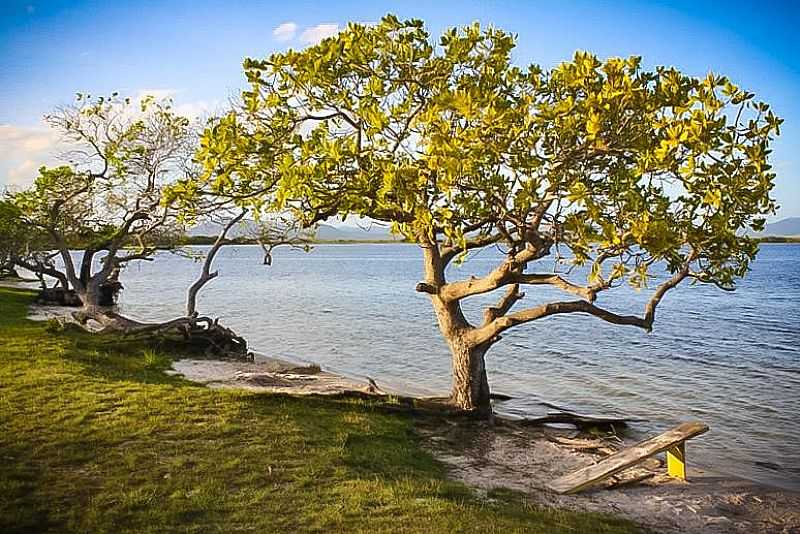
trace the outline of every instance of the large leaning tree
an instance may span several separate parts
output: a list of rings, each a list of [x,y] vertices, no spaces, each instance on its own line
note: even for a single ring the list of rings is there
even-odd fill
[[[180,234],[173,208],[164,201],[163,188],[184,176],[190,163],[196,137],[188,119],[175,114],[169,102],[146,98],[139,102],[110,97],[93,98],[79,94],[75,103],[58,109],[45,118],[50,126],[60,133],[68,148],[63,165],[51,168],[42,167],[32,186],[22,191],[8,195],[8,201],[15,207],[20,222],[47,237],[47,248],[54,250],[60,258],[60,274],[45,273],[67,283],[83,304],[82,317],[95,319],[104,314],[101,298],[103,286],[116,278],[120,270],[133,261],[152,259],[159,247],[170,246]]]
[[[246,59],[244,66],[251,88],[243,94],[243,106],[206,139],[207,161],[224,176],[226,164],[235,170],[257,200],[262,180],[278,178],[282,205],[294,207],[307,223],[335,216],[357,215],[385,222],[422,248],[424,278],[415,289],[428,295],[452,355],[453,382],[450,402],[457,407],[488,415],[492,409],[484,355],[506,330],[551,316],[581,314],[614,324],[652,330],[658,305],[669,291],[685,281],[733,289],[757,251],[756,243],[742,232],[748,228],[759,230],[776,205],[770,194],[775,176],[769,163],[770,143],[782,123],[766,106],[722,76],[691,77],[671,68],[643,69],[638,58],[600,60],[588,53],[576,53],[573,59],[547,71],[534,65],[524,69],[511,64],[514,37],[496,29],[483,30],[476,25],[447,31],[434,44],[421,22],[388,16],[375,26],[351,25],[337,35],[304,50],[273,54],[265,60]],[[505,256],[484,276],[450,281],[447,266],[484,247],[501,247]],[[650,294],[640,314],[621,314],[612,310],[615,297],[626,283]],[[464,299],[497,291],[498,301],[485,309],[481,322],[471,323],[461,309]],[[564,292],[564,299],[526,307],[519,302],[535,286],[548,286]],[[552,256],[556,268],[542,272],[530,269],[536,261]]]

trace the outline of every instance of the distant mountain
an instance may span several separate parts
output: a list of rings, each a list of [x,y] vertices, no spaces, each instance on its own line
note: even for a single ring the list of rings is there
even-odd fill
[[[316,235],[317,241],[378,241],[399,240],[403,239],[392,235],[387,227],[380,226],[373,224],[364,228],[345,225],[333,225],[321,224]],[[207,222],[198,225],[188,230],[186,234],[192,237],[203,236],[216,236],[222,228],[224,223],[217,223]],[[249,237],[254,235],[257,225],[253,220],[245,220],[235,226],[228,233],[229,238]]]
[[[193,237],[202,236],[213,237],[217,236],[222,229],[225,223],[205,222],[187,230],[186,235]],[[232,228],[227,234],[230,239],[252,235],[257,227],[256,223],[251,220],[244,220]]]
[[[322,224],[319,228],[316,239],[320,241],[373,241],[402,240],[402,238],[391,234],[387,227],[380,226],[373,224],[367,228],[354,227],[350,226],[335,226]]]
[[[765,225],[764,231],[754,234],[758,236],[779,236],[783,237],[794,236],[800,236],[800,217],[791,217]]]

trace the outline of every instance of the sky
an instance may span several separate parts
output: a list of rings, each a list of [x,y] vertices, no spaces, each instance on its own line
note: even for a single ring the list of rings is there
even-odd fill
[[[53,108],[70,102],[76,93],[172,96],[178,111],[194,116],[223,109],[229,99],[245,86],[241,64],[244,57],[264,57],[274,51],[307,46],[343,28],[348,21],[373,23],[386,13],[423,20],[434,37],[447,28],[472,23],[497,26],[518,35],[514,61],[523,67],[533,63],[550,68],[571,57],[575,50],[588,50],[602,57],[640,55],[645,66],[672,65],[689,74],[701,76],[710,71],[723,74],[768,103],[784,121],[781,137],[774,143],[773,164],[778,176],[774,193],[781,207],[773,220],[800,215],[800,45],[793,34],[800,25],[800,1],[616,1],[469,1],[389,2],[377,0],[260,2],[256,1],[42,1],[0,0],[0,187],[30,184],[39,165],[53,163],[59,139],[42,124],[42,116]]]

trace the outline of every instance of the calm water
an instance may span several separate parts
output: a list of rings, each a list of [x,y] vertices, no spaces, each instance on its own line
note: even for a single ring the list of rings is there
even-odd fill
[[[638,431],[662,430],[676,422],[697,418],[709,424],[712,432],[690,443],[690,460],[726,473],[800,489],[800,261],[800,245],[764,245],[752,272],[735,293],[726,293],[709,286],[683,286],[671,292],[660,305],[654,333],[607,324],[591,316],[556,316],[513,329],[487,355],[492,390],[515,397],[497,408],[514,414],[543,414],[543,401],[588,413],[616,413],[645,418],[649,422],[635,425]],[[312,253],[278,250],[272,267],[262,267],[259,247],[240,246],[224,248],[217,260],[221,276],[210,283],[201,295],[200,311],[216,316],[247,338],[254,350],[269,355],[319,363],[325,368],[349,374],[375,377],[378,382],[418,392],[445,393],[450,385],[449,352],[439,333],[427,297],[413,290],[421,275],[421,254],[417,246],[399,245],[319,245]],[[120,301],[125,314],[145,319],[166,319],[182,313],[185,289],[201,266],[184,258],[164,254],[156,261],[130,267],[123,275],[125,290]],[[620,312],[640,313],[648,294],[624,289],[620,298],[603,295],[598,302]],[[485,251],[450,273],[452,278],[485,273],[496,263],[497,252]],[[518,307],[564,296],[549,288],[531,287]],[[486,298],[468,300],[467,313],[477,321]],[[543,261],[540,270],[553,266]]]

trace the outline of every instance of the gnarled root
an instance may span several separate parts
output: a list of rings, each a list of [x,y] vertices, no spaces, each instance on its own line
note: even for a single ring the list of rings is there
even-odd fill
[[[114,334],[126,337],[176,339],[174,340],[193,349],[202,351],[208,355],[240,357],[249,357],[246,340],[230,329],[219,324],[218,319],[196,315],[181,317],[160,323],[143,323],[125,317],[109,309],[95,308],[84,308],[73,313],[74,319],[86,329],[99,334]],[[94,323],[91,328],[90,322]]]

